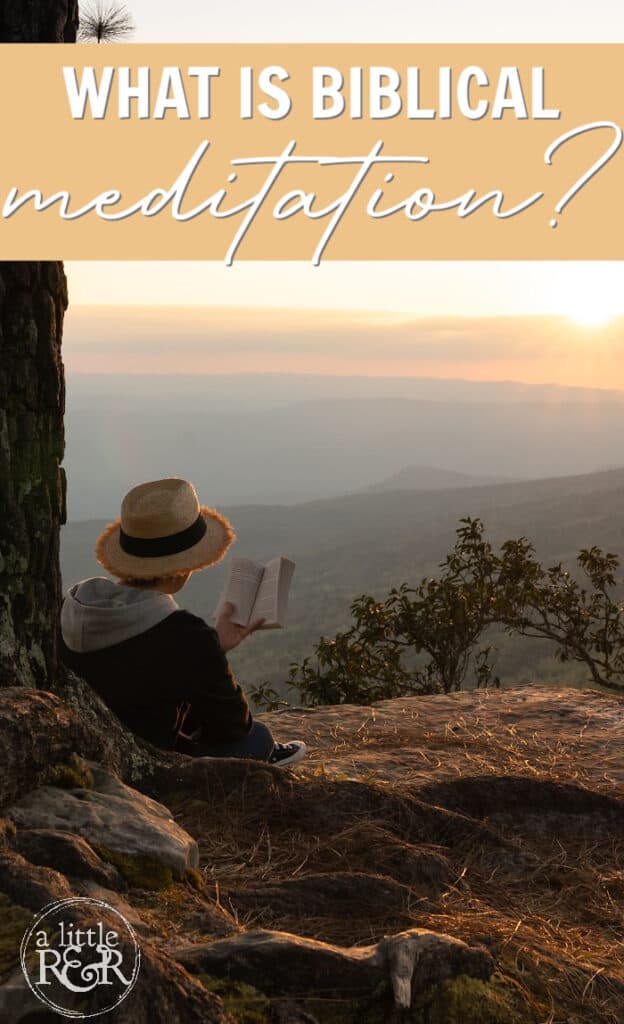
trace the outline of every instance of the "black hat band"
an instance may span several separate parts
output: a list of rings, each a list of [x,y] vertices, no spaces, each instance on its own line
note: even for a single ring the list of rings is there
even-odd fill
[[[184,530],[174,534],[157,538],[140,538],[127,535],[120,526],[119,540],[120,546],[125,553],[141,558],[155,558],[180,553],[192,547],[202,539],[207,531],[207,525],[204,517],[201,512],[193,524]]]

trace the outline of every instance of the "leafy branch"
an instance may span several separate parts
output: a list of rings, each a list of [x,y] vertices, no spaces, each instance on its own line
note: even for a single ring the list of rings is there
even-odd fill
[[[560,662],[576,661],[585,665],[594,683],[615,689],[624,689],[624,606],[618,596],[619,557],[595,547],[579,551],[576,576],[559,564],[546,568],[536,559],[533,546],[525,537],[506,541],[497,553],[484,535],[484,524],[478,519],[461,519],[454,547],[440,566],[438,577],[423,578],[415,588],[403,583],[380,602],[365,594],[351,603],[352,626],[331,639],[321,637],[312,655],[291,666],[287,685],[296,691],[303,706],[349,703],[364,704],[399,696],[461,690],[470,673],[478,686],[500,685],[494,670],[495,651],[484,639],[491,626],[502,626],[509,633],[553,641]],[[263,704],[262,687],[256,691],[256,703]]]

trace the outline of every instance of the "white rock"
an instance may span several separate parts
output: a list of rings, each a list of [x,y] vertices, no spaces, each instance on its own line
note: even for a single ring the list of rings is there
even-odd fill
[[[197,867],[199,860],[198,846],[194,839],[175,823],[168,808],[122,783],[118,778],[95,765],[90,765],[94,779],[94,787],[90,789],[65,789],[47,786],[34,790],[7,811],[6,815],[20,827],[57,829],[81,835],[86,841],[132,857],[148,857],[171,867],[176,875],[181,875],[187,867]]]

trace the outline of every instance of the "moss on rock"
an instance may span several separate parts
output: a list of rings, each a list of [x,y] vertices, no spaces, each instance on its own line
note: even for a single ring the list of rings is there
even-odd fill
[[[4,978],[19,963],[19,952],[22,939],[26,931],[32,922],[32,913],[26,909],[13,903],[5,894],[0,893],[0,978]]]
[[[322,998],[311,997],[297,1000],[297,1005],[320,1024],[394,1024],[395,1020],[401,1020],[401,1024],[406,1024],[411,1019],[404,1015],[400,1017],[391,1000],[386,1000],[382,1003],[377,1002],[364,1004],[360,1001],[352,999]]]
[[[199,979],[206,989],[220,997],[225,1007],[237,1024],[266,1024],[269,1020],[270,1001],[264,994],[254,987],[243,982],[225,978],[217,978],[207,975],[200,975]]]
[[[47,784],[67,789],[79,788],[84,789],[93,788],[94,781],[92,772],[85,760],[76,753],[72,753],[67,762],[51,765],[46,778]]]
[[[197,868],[191,867],[187,867],[184,872],[183,879],[190,887],[199,892],[201,892],[205,889],[203,875]]]
[[[414,1001],[409,1017],[410,1024],[535,1024],[536,1017],[531,1007],[517,986],[510,983],[501,975],[496,973],[486,982],[463,975],[445,981],[427,990]]]
[[[411,1008],[403,1010],[396,1007],[390,987],[386,985],[373,996],[364,1000],[310,997],[297,1000],[297,1004],[321,1024],[410,1024],[535,1024],[540,1018],[535,1014],[518,986],[496,973],[488,983],[462,975],[428,988],[415,998]]]
[[[173,883],[174,877],[173,868],[159,860],[143,855],[135,856],[112,850],[104,845],[91,843],[92,847],[100,858],[114,865],[131,887],[140,889],[161,890],[169,887]]]

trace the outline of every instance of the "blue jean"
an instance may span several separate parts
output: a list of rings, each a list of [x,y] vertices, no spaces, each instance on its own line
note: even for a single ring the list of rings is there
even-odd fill
[[[240,739],[219,744],[210,743],[199,739],[194,743],[192,756],[207,756],[225,758],[231,757],[252,759],[267,762],[274,748],[274,740],[271,732],[267,726],[260,722],[254,720],[250,731]]]

